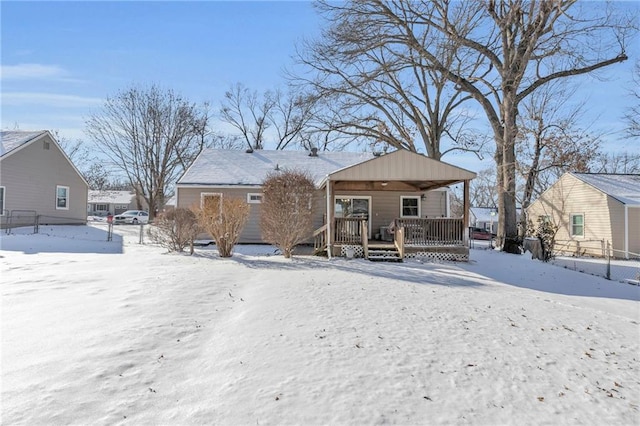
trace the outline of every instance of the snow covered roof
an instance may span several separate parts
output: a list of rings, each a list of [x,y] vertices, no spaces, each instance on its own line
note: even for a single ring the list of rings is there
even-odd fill
[[[128,191],[123,191],[109,190],[105,191],[93,190],[88,190],[88,202],[91,203],[119,204],[130,204],[135,193]]]
[[[178,181],[178,185],[219,185],[223,186],[246,185],[261,185],[268,174],[277,170],[298,170],[308,172],[318,186],[326,175],[349,166],[360,163],[374,157],[372,153],[336,152],[321,151],[315,156],[311,156],[305,151],[256,150],[251,153],[237,150],[227,150],[205,149],[201,153]]]
[[[6,131],[2,130],[4,131],[0,131],[0,157],[1,157],[19,147],[33,140],[41,135],[47,132],[42,130],[38,131]]]
[[[579,173],[572,173],[573,176],[621,202],[626,205],[635,206],[640,206],[640,175],[636,174],[601,174]]]
[[[483,222],[490,222],[492,219],[495,223],[498,221],[497,208],[485,207],[471,207],[470,210],[472,215],[475,217],[476,221]],[[494,215],[492,217],[491,212],[494,212]]]

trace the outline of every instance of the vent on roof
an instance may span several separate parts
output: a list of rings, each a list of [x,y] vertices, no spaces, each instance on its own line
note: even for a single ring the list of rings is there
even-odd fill
[[[381,156],[382,153],[378,151],[374,151],[373,154],[376,158],[377,157]]]
[[[313,157],[317,157],[318,155],[318,148],[313,147],[312,149],[311,147],[311,151],[309,155],[309,156]]]
[[[277,171],[279,171],[280,170],[279,165],[280,164],[276,164],[275,169]]]
[[[248,148],[245,152],[248,153],[253,153],[254,150],[252,148]]]

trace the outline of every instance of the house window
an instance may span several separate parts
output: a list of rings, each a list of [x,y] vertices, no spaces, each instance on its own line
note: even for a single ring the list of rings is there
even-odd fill
[[[420,196],[401,196],[401,217],[411,217],[420,218]]]
[[[69,187],[57,185],[56,188],[56,210],[69,210]]]
[[[5,214],[5,188],[4,186],[0,186],[0,216],[4,216]]]
[[[571,235],[575,236],[584,237],[584,214],[570,214],[571,224]]]
[[[258,204],[262,203],[263,195],[259,193],[248,193],[247,196],[247,203],[252,204]]]
[[[123,204],[117,204],[115,205],[114,206],[114,210],[127,210],[129,207],[129,205]]]
[[[344,197],[340,196],[335,198],[335,217],[340,218],[355,218],[368,219],[369,217],[370,197]]]
[[[210,212],[214,212],[218,215],[220,215],[222,211],[222,193],[201,193],[201,208],[206,210]]]
[[[105,212],[108,211],[108,204],[96,204],[95,207],[95,211],[101,212]]]

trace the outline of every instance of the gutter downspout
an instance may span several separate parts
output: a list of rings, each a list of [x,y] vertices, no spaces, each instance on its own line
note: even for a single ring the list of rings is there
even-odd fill
[[[327,230],[326,228],[327,236],[327,251],[328,259],[332,259],[331,232],[332,232],[331,227],[331,221],[330,208],[331,204],[330,195],[330,178],[328,174],[326,177],[326,218]]]

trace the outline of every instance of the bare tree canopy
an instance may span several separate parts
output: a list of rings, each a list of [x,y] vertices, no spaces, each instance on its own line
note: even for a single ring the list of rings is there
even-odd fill
[[[379,43],[378,35],[379,29],[365,17],[358,16],[359,8],[358,1],[346,6],[333,2],[321,1],[318,6],[329,26],[318,40],[307,42],[299,49],[296,61],[305,66],[306,73],[291,77],[293,83],[310,89],[316,98],[324,101],[319,113],[328,116],[326,132],[338,132],[344,136],[369,140],[372,145],[380,144],[414,152],[426,152],[429,157],[437,159],[452,150],[478,151],[485,140],[467,126],[473,117],[461,105],[472,98],[450,81],[438,70],[431,67],[421,54],[409,45]],[[412,28],[421,44],[435,44],[434,53],[449,68],[456,60],[456,51],[443,44],[434,43],[438,33],[425,26]],[[469,73],[478,63],[469,61]],[[449,143],[443,146],[443,139],[447,139]]]
[[[629,93],[632,98],[633,103],[625,115],[626,127],[625,132],[626,136],[633,138],[640,138],[640,59],[637,59],[635,65],[632,78],[633,86]]]
[[[197,106],[171,90],[164,90],[153,84],[150,88],[131,87],[106,100],[102,111],[92,114],[86,122],[86,132],[100,150],[113,162],[114,166],[123,171],[131,184],[149,204],[151,218],[154,214],[154,209],[162,210],[170,188],[185,168],[189,166],[205,145],[205,138],[209,118],[207,105]]]
[[[534,199],[547,189],[565,172],[588,172],[599,155],[601,135],[579,126],[584,110],[584,103],[569,105],[569,100],[575,100],[575,89],[564,82],[556,81],[543,86],[522,102],[518,122],[518,133],[516,139],[517,169],[518,177],[523,183],[519,195],[521,210],[519,231],[522,238],[527,228],[526,209]]]
[[[497,241],[502,250],[513,253],[520,253],[516,217],[516,144],[518,107],[524,99],[549,82],[594,71],[627,60],[625,45],[636,30],[632,17],[627,13],[615,13],[615,3],[579,3],[575,0],[511,0],[507,1],[473,0],[454,2],[446,0],[410,1],[357,0],[344,3],[325,4],[336,13],[344,16],[342,21],[355,32],[368,31],[372,49],[384,45],[388,51],[413,51],[421,66],[439,73],[478,102],[490,124],[496,145],[495,157],[497,174],[499,221]],[[452,63],[445,62],[440,52],[444,48],[455,53]],[[435,37],[425,40],[423,35],[427,30]],[[477,66],[469,66],[470,59]]]
[[[275,144],[275,149],[284,149],[291,145],[296,145],[308,147],[305,141],[305,127],[313,115],[313,101],[306,97],[289,92],[285,94],[281,90],[267,91],[261,94],[254,90],[253,91],[238,82],[225,92],[225,97],[220,110],[220,118],[238,130],[248,149],[264,149],[267,139],[273,140]]]

